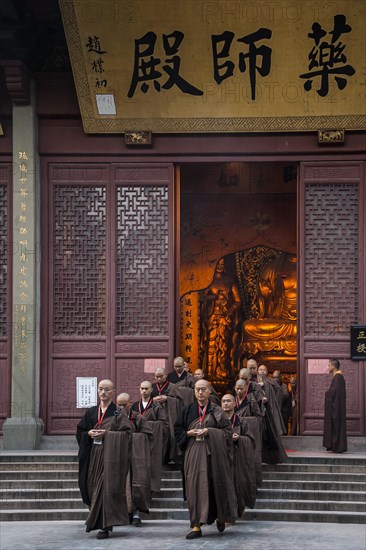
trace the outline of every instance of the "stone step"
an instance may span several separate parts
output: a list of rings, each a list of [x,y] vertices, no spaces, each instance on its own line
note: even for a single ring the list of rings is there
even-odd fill
[[[337,455],[331,454],[327,454],[323,456],[288,456],[287,460],[284,464],[318,464],[341,465],[347,465],[366,466],[366,460],[365,456],[347,457],[347,454],[341,454]],[[265,465],[272,468],[277,466],[271,465]]]
[[[337,500],[345,502],[350,501],[366,502],[366,493],[363,491],[331,491],[325,490],[321,491],[307,490],[291,490],[285,486],[275,489],[266,489],[262,488],[258,489],[257,497],[257,501],[267,499],[274,501],[287,499],[292,500],[296,499],[309,500],[315,499],[320,501],[327,500],[333,501]]]
[[[344,523],[366,523],[366,459],[332,455],[323,457],[290,457],[287,463],[276,465],[263,464],[263,486],[259,491],[255,510],[246,510],[244,520],[337,522]],[[77,482],[77,458],[76,453],[65,454],[39,454],[22,456],[16,453],[0,457],[0,521],[55,520],[70,520],[85,521],[87,510],[81,500]],[[164,466],[161,492],[153,496],[150,514],[141,516],[147,519],[181,519],[188,521],[187,505],[183,500],[183,496],[180,467],[177,465]]]
[[[285,464],[271,465],[263,464],[263,472],[290,472],[294,471],[299,472],[315,472],[356,473],[365,473],[365,465],[347,465],[321,464],[317,463],[311,464],[303,464],[283,463]],[[1,464],[0,469],[1,471]]]
[[[366,483],[361,482],[359,483],[330,481],[326,482],[316,481],[301,481],[296,480],[292,481],[286,481],[286,486],[288,489],[299,490],[312,490],[316,492],[327,490],[340,491],[364,491],[366,487]],[[263,485],[261,486],[265,489],[277,489],[281,487],[285,483],[281,480],[263,480]]]
[[[325,511],[346,511],[351,512],[366,513],[366,502],[344,501],[333,501],[321,499],[322,500],[300,500],[296,499],[294,500],[286,499],[282,500],[264,499],[257,499],[255,507],[255,510],[272,508],[279,509],[296,510]]]
[[[305,481],[309,480],[310,481],[332,481],[339,482],[337,481],[358,483],[360,482],[366,483],[366,473],[353,473],[353,474],[346,472],[301,472],[297,471],[289,472],[269,472],[263,471],[263,480],[271,480],[289,482],[297,480]]]
[[[44,470],[40,471],[36,470],[25,471],[21,470],[10,470],[1,472],[1,480],[5,480],[9,479],[18,480],[45,479],[43,480],[68,479],[78,479],[78,472],[75,470],[61,469],[63,470]]]
[[[337,512],[335,511],[307,511],[283,509],[271,509],[262,509],[246,510],[244,516],[245,520],[268,521],[285,521],[306,522],[339,523],[362,524],[366,523],[366,513],[360,513],[344,511]],[[304,545],[306,545],[306,541],[304,541]]]
[[[88,512],[86,508],[63,510],[64,509],[42,510],[25,510],[13,508],[5,511],[0,511],[0,522],[5,521],[71,521],[75,520],[85,522]]]
[[[0,502],[7,499],[30,499],[34,500],[57,499],[61,499],[80,500],[80,491],[77,485],[71,488],[56,488],[52,489],[47,486],[42,489],[38,487],[30,488],[22,488],[24,487],[14,488],[15,487],[0,490]]]
[[[317,464],[337,466],[338,465],[351,465],[366,467],[366,462],[365,449],[364,454],[359,453],[358,456],[347,455],[347,453],[339,454],[325,454],[322,456],[293,455],[289,452],[287,462],[277,465],[265,464],[263,468],[276,469],[292,464],[309,464],[307,465]],[[77,451],[59,451],[31,451],[32,455],[22,451],[18,452],[14,451],[2,451],[0,455],[0,464],[3,462],[21,462],[25,463],[34,462],[77,462]],[[165,467],[171,471],[179,471],[180,465],[170,465]]]
[[[153,498],[165,498],[163,499],[180,498],[182,502],[183,500],[183,489],[181,488],[177,488],[173,487],[175,488],[162,488],[160,492],[158,493],[153,493]]]
[[[80,492],[78,498],[74,500],[67,498],[47,499],[38,498],[28,499],[24,498],[18,499],[1,499],[1,510],[10,510],[15,508],[19,510],[42,510],[63,509],[67,510],[72,509],[79,509],[83,508],[88,509],[83,503],[80,497]]]
[[[354,465],[314,464],[295,464],[283,463],[285,464],[271,465],[263,464],[263,474],[277,473],[306,472],[344,473],[361,474],[365,472],[365,467],[361,465],[359,466]],[[79,470],[77,461],[58,461],[46,461],[42,462],[38,461],[24,462],[0,462],[0,473],[7,471],[30,471],[34,470],[39,471],[55,470],[62,471],[66,470],[75,471]],[[181,470],[163,469],[164,478],[177,479],[181,477]]]
[[[365,506],[366,504],[366,493],[362,491],[343,492],[323,491],[303,490],[305,491],[291,490],[281,487],[282,488],[269,490],[261,489],[258,490],[257,499],[257,503],[264,501],[276,502],[288,500],[315,500],[319,502],[332,501],[347,502],[359,502]],[[59,499],[80,500],[80,492],[77,486],[70,488],[50,488],[46,486],[42,489],[38,487],[30,488],[11,488],[0,490],[0,502],[6,500],[14,499],[35,500],[54,500]],[[157,507],[161,507],[163,502],[168,503],[172,503],[172,506],[177,507],[177,503],[183,503],[182,489],[176,488],[179,496],[172,496],[175,491],[162,491],[153,497],[153,502]]]
[[[33,454],[17,453],[12,453],[8,451],[4,452],[4,451],[0,453],[0,464],[6,462],[19,462],[23,463],[42,462],[72,462],[77,463],[77,452],[63,452],[43,453],[39,451],[29,451]]]
[[[0,481],[0,489],[17,489],[21,490],[22,488],[27,489],[41,489],[54,488],[52,489],[61,488],[77,488],[77,480],[73,479],[56,479],[58,480],[49,479],[51,480],[39,479],[24,480],[20,479],[8,479]]]
[[[181,509],[182,508],[187,509],[188,507],[187,502],[183,501],[183,498],[179,498],[175,497],[171,498],[163,498],[159,496],[160,497],[154,497],[152,500],[152,508],[172,508],[177,509],[177,508]]]
[[[162,478],[161,482],[161,486],[167,488],[181,488],[182,486],[182,481],[181,477],[178,479],[170,479]]]
[[[44,471],[49,470],[56,471],[63,471],[67,470],[72,471],[78,471],[78,462],[64,462],[60,461],[56,462],[46,461],[48,462],[0,462],[0,476],[3,472],[10,471],[22,471],[26,472],[31,471]]]

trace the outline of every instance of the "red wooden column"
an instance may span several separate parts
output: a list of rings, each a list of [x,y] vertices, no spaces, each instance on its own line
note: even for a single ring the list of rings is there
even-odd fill
[[[350,361],[350,324],[365,324],[365,221],[365,181],[364,162],[343,162],[301,163],[299,214],[300,241],[299,246],[299,280],[300,314],[299,320],[300,432],[306,435],[319,435],[323,432],[324,395],[332,379],[326,371],[327,359],[333,357],[340,359],[347,386],[347,429],[349,435],[365,435],[365,362]]]

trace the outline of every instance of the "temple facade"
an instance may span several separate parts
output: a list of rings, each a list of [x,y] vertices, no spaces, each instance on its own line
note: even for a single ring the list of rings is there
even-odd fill
[[[77,399],[78,379],[98,380],[109,377],[120,391],[127,391],[135,400],[141,380],[152,379],[156,365],[171,369],[173,357],[182,354],[191,370],[202,368],[220,393],[232,385],[239,369],[250,358],[282,372],[285,380],[296,374],[301,435],[320,435],[323,428],[324,394],[330,382],[326,369],[329,357],[339,358],[347,386],[347,434],[365,437],[366,339],[366,150],[365,127],[365,99],[359,103],[360,117],[353,115],[351,129],[335,126],[339,120],[326,115],[327,126],[293,130],[290,118],[281,131],[248,131],[217,130],[215,119],[210,130],[148,131],[136,117],[129,129],[115,131],[112,112],[90,111],[90,127],[106,122],[101,131],[88,129],[79,78],[83,68],[76,65],[67,10],[73,2],[40,2],[37,10],[26,0],[21,4],[31,19],[37,40],[26,55],[18,33],[1,58],[0,148],[0,310],[1,420],[6,449],[37,448],[42,435],[71,435],[84,409]],[[96,38],[95,14],[88,2],[85,18],[90,35]],[[130,109],[139,84],[130,82],[126,103]],[[22,14],[6,14],[15,18],[28,38]],[[346,21],[338,19],[336,29],[346,31]],[[341,99],[334,112],[343,116]],[[107,61],[119,71],[115,56]],[[211,2],[213,10],[224,2]],[[166,103],[167,119],[172,107]],[[104,74],[96,73],[100,83]]]

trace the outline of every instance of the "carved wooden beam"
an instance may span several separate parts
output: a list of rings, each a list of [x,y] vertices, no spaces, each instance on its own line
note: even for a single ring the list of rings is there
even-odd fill
[[[3,68],[5,79],[5,83],[7,91],[12,101],[16,105],[26,105],[30,103],[29,71],[28,70],[22,61],[16,60],[2,60],[0,63]]]

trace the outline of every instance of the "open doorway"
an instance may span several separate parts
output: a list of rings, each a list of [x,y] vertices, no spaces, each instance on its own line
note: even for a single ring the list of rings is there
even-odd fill
[[[286,384],[297,371],[297,165],[288,163],[234,163],[183,164],[180,169],[180,264],[179,287],[180,313],[180,352],[192,370],[200,367],[220,394],[233,385],[239,370],[250,357],[266,365],[270,374],[279,369]]]

